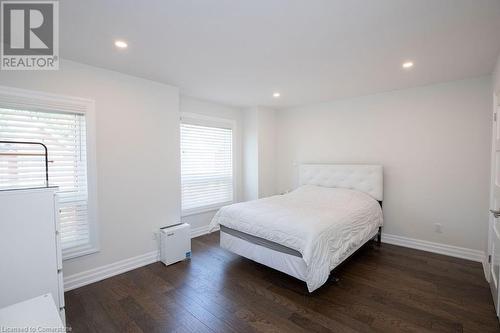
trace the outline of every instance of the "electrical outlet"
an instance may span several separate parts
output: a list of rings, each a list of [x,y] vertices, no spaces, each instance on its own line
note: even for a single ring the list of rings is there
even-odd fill
[[[443,227],[441,223],[435,223],[434,226],[434,231],[437,233],[443,233]]]

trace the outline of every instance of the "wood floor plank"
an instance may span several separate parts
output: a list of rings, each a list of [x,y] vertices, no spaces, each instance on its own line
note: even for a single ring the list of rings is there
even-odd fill
[[[295,332],[494,332],[500,332],[500,326],[494,310],[488,285],[484,278],[482,267],[479,263],[386,244],[379,247],[371,244],[364,247],[331,274],[341,279],[337,282],[329,281],[313,293],[308,293],[305,283],[289,276],[221,249],[218,245],[220,234],[214,233],[192,239],[192,259],[166,267],[159,262],[65,293],[67,321],[73,332]]]

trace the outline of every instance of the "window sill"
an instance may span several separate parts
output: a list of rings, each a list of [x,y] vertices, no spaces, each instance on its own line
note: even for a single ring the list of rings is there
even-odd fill
[[[202,214],[205,213],[216,211],[223,207],[234,203],[232,200],[231,202],[221,203],[221,204],[205,207],[196,208],[184,211],[181,212],[181,217],[185,217]]]
[[[80,245],[82,246],[78,246],[62,250],[62,255],[63,261],[95,253],[99,252],[99,248],[97,246],[87,245]]]

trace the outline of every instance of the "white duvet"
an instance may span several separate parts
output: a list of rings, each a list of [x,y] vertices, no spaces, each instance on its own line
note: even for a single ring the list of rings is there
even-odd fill
[[[305,185],[285,195],[279,195],[257,200],[235,204],[221,208],[214,217],[210,225],[211,232],[221,225],[272,241],[300,252],[307,266],[306,281],[309,291],[313,291],[325,283],[331,270],[337,266],[344,258],[344,254],[357,247],[382,224],[383,220],[381,208],[378,202],[367,194],[353,190]]]

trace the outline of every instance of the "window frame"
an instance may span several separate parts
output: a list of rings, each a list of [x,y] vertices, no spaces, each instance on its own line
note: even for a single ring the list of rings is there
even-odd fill
[[[190,124],[211,127],[217,127],[231,129],[232,131],[232,191],[233,189],[232,200],[228,202],[184,210],[182,210],[182,201],[181,202],[181,217],[185,217],[214,211],[219,209],[224,206],[237,202],[238,192],[237,180],[238,178],[236,163],[237,145],[237,123],[235,120],[224,118],[208,116],[202,114],[187,112],[181,112],[179,127],[179,148],[182,149],[182,145],[180,135],[180,128],[183,122]],[[180,175],[180,189],[182,194],[182,183],[181,184],[182,171],[181,158],[179,159]],[[183,196],[180,193],[181,201]]]
[[[86,129],[87,171],[88,210],[89,236],[89,243],[65,249],[62,252],[63,260],[67,260],[89,254],[99,252],[100,248],[99,243],[99,236],[97,212],[97,178],[96,155],[95,105],[95,102],[90,99],[61,95],[52,94],[43,92],[21,89],[4,86],[0,86],[0,107],[24,110],[57,113],[76,113],[85,115]]]

